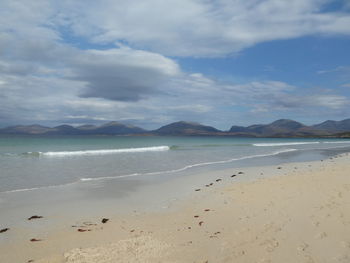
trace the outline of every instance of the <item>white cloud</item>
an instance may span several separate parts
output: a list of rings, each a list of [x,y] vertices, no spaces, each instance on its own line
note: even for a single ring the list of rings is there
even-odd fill
[[[225,56],[262,42],[274,40],[288,39],[311,35],[350,35],[350,16],[344,3],[344,7],[336,12],[325,12],[323,7],[333,1],[327,0],[295,0],[291,1],[259,0],[234,1],[228,0],[205,1],[189,0],[152,0],[144,1],[140,0],[128,1],[103,0],[99,1],[45,1],[41,0],[28,2],[23,0],[15,1],[3,0],[0,15],[0,47],[7,47],[6,52],[17,52],[13,45],[14,35],[19,41],[15,41],[15,45],[25,44],[31,51],[21,55],[31,57],[31,53],[38,57],[41,49],[50,48],[55,55],[55,46],[50,46],[50,41],[65,42],[72,43],[80,37],[79,42],[102,43],[107,43],[111,45],[118,45],[126,43],[136,49],[145,49],[165,55],[186,56],[201,56],[206,57]],[[51,54],[43,52],[43,59]]]
[[[307,0],[279,1],[271,0],[259,1],[255,0],[237,1],[226,0],[208,1],[184,0],[149,0],[145,2],[141,0],[127,1],[104,0],[85,3],[65,2],[59,7],[65,15],[61,20],[76,34],[96,43],[114,43],[118,41],[124,41],[137,48],[146,48],[166,55],[189,56],[205,56],[209,57],[222,56],[236,52],[258,43],[273,40],[294,38],[309,35],[350,34],[350,17],[348,13],[342,12],[321,12],[322,6],[332,1],[324,0]]]
[[[338,66],[338,67],[330,69],[322,70],[317,71],[318,74],[336,73],[350,73],[350,67],[342,66]]]
[[[317,95],[309,97],[308,100],[311,105],[313,104],[317,106],[323,106],[332,109],[339,109],[347,106],[350,105],[350,100],[346,97],[344,96],[334,95],[330,94],[332,95]]]
[[[168,109],[166,110],[180,111],[194,113],[206,113],[211,111],[212,109],[212,107],[208,105],[195,104],[191,104],[189,105],[183,105],[175,106],[171,106],[165,109]]]
[[[77,115],[73,116],[71,115],[67,115],[69,116],[64,116],[64,118],[69,119],[77,120],[76,119],[83,120],[92,121],[90,120],[103,121],[108,121],[108,119],[102,117],[98,117],[86,115]]]

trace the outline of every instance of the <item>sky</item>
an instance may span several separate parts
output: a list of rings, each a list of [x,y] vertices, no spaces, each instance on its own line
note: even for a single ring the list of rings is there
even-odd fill
[[[63,124],[77,125],[86,124],[97,124],[116,121],[151,129],[180,120],[197,122],[225,130],[234,125],[247,125],[259,123],[268,123],[281,118],[293,119],[309,125],[330,119],[339,120],[350,118],[350,1],[308,0],[137,0],[130,1],[110,0],[59,1],[41,0],[2,0],[0,11],[0,127],[18,124],[38,124],[52,126]]]

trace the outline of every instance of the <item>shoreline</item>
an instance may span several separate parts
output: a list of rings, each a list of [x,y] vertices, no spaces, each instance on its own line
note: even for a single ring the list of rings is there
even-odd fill
[[[200,167],[207,168],[206,170],[213,170],[212,167],[225,164],[230,165],[234,168],[247,167],[244,161],[254,159],[259,159],[272,157],[292,152],[304,153],[308,151],[319,152],[319,156],[301,161],[281,161],[281,163],[298,162],[307,162],[321,159],[321,155],[325,158],[343,153],[350,152],[350,146],[343,146],[325,148],[307,149],[295,149],[293,148],[277,150],[271,153],[258,154],[239,157],[228,159],[211,161],[189,164],[183,167],[177,168],[170,170],[165,170],[146,172],[137,172],[112,176],[103,177],[95,177],[79,178],[75,181],[68,182],[60,184],[31,186],[27,188],[19,188],[0,191],[0,197],[3,195],[25,192],[39,191],[52,188],[63,188],[71,185],[87,183],[90,181],[102,181],[115,180],[132,177],[138,177],[158,175],[176,174],[188,171],[192,173],[194,172],[190,170]],[[170,148],[174,146],[158,146],[156,147],[146,147],[149,148],[161,148],[166,147]],[[66,152],[48,152],[49,154],[54,153],[53,155],[59,155]],[[243,160],[243,166],[242,165],[235,166],[236,162],[239,162]],[[29,154],[36,154],[34,153],[47,154],[44,152],[29,152]],[[266,166],[266,164],[261,163],[253,166]],[[83,152],[95,152],[101,150],[89,150]],[[325,151],[334,151],[333,155],[330,153],[326,154]],[[73,151],[68,153],[79,153],[83,151]],[[225,168],[218,168],[215,170],[224,170]],[[119,151],[118,149],[116,150],[103,150],[106,151]],[[299,144],[311,144],[309,143],[296,143]],[[141,147],[136,149],[142,149]],[[27,152],[22,154],[28,154]],[[268,163],[267,165],[272,165]]]
[[[50,217],[31,222],[33,228],[18,227],[0,235],[0,240],[10,233],[15,237],[0,241],[0,262],[26,262],[31,259],[37,262],[197,262],[237,262],[313,262],[330,262],[320,257],[327,251],[336,253],[332,258],[339,256],[350,258],[350,226],[349,201],[350,185],[346,183],[346,168],[350,170],[349,157],[346,153],[338,157],[332,157],[326,160],[302,163],[287,163],[276,166],[236,168],[218,172],[210,171],[211,177],[203,176],[195,179],[196,184],[188,186],[193,190],[189,196],[171,201],[168,207],[152,211],[138,210],[127,213],[118,213],[118,207],[108,215],[104,214],[99,217],[89,217],[73,222],[69,225],[65,215],[61,215],[58,225],[50,223]],[[259,173],[251,180],[240,180],[254,173]],[[28,236],[43,240],[39,242],[28,242]],[[87,231],[79,232],[71,225],[76,225]],[[106,216],[110,220],[102,225],[101,219]],[[327,246],[333,249],[322,247],[322,241],[328,241]],[[310,209],[313,213],[309,217],[305,215]],[[329,221],[336,220],[337,224],[329,225]],[[345,188],[337,192],[333,189],[341,187]],[[314,183],[322,192],[315,191]],[[310,228],[314,229],[315,233],[310,234]],[[232,170],[237,174],[232,178]],[[19,254],[13,254],[17,251],[24,251]],[[331,181],[327,174],[333,175]],[[338,245],[334,241],[338,237]],[[340,258],[337,262],[345,262]],[[239,170],[245,174],[239,175]],[[317,250],[320,245],[323,250]],[[298,233],[299,237],[292,233]]]
[[[110,215],[114,208],[118,208],[119,213],[127,214],[135,210],[147,212],[152,211],[160,211],[171,206],[174,201],[184,199],[190,196],[194,189],[200,187],[203,181],[213,180],[216,174],[224,177],[236,169],[259,169],[271,167],[277,165],[296,162],[300,163],[328,158],[349,151],[349,146],[343,147],[333,147],[329,149],[289,151],[265,156],[250,158],[244,158],[238,162],[234,161],[215,163],[191,168],[190,171],[149,176],[115,177],[108,179],[71,183],[66,185],[40,188],[32,191],[24,191],[4,193],[0,194],[0,211],[7,211],[1,215],[1,224],[10,227],[22,226],[29,227],[31,226],[22,221],[33,213],[42,214],[50,218],[50,222],[60,225],[64,214],[65,221],[70,221],[94,215]],[[261,179],[258,172],[252,172],[235,178],[236,181]],[[275,172],[265,174],[273,176]]]

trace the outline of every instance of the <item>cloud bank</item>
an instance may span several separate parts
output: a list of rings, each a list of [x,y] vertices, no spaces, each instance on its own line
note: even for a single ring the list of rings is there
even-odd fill
[[[210,1],[181,0],[173,1],[150,0],[146,1],[34,1],[11,1],[3,0],[0,14],[0,125],[37,122],[50,124],[67,123],[93,123],[111,120],[122,120],[153,127],[175,120],[195,120],[221,127],[234,120],[243,122],[249,118],[257,119],[266,114],[272,119],[279,114],[301,116],[306,113],[347,113],[348,97],[335,91],[312,87],[305,91],[299,87],[279,80],[251,80],[243,82],[226,82],[214,76],[206,76],[201,73],[186,72],[179,61],[179,57],[225,57],[235,55],[244,49],[266,41],[296,38],[301,36],[316,35],[328,37],[350,35],[350,18],[346,4],[336,11],[326,8],[332,1],[320,0],[276,1],[272,0],[228,1],[224,0]]]

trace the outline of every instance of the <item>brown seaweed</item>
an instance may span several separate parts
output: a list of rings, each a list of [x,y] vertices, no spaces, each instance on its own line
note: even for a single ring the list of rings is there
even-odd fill
[[[43,218],[43,216],[42,216],[35,215],[30,217],[26,220],[38,219]]]

